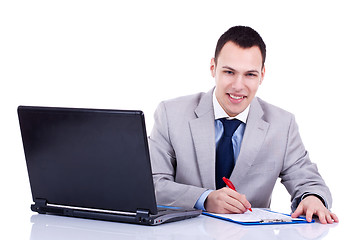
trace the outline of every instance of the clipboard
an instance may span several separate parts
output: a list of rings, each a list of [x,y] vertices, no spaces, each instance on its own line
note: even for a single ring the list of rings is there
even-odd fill
[[[252,208],[253,212],[248,211],[242,214],[219,214],[204,212],[201,214],[208,216],[223,220],[232,222],[237,223],[243,225],[263,225],[284,224],[290,224],[309,223],[313,223],[316,221],[307,222],[306,218],[300,217],[296,218],[292,218],[291,215],[272,211],[268,209],[260,208]]]

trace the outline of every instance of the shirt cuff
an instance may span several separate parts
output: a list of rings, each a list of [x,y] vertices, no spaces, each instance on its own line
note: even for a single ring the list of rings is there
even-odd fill
[[[209,194],[213,191],[215,190],[206,190],[199,198],[196,203],[194,207],[194,208],[199,209],[205,211],[206,211],[205,207],[204,206],[205,201]]]

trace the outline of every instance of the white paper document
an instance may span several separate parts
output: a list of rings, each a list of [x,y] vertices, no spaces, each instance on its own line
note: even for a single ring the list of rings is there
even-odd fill
[[[240,222],[265,222],[269,221],[276,222],[290,222],[293,220],[304,220],[302,219],[296,218],[292,218],[289,216],[283,214],[270,211],[265,209],[257,208],[253,208],[252,211],[248,211],[242,214],[211,214],[213,215],[222,218],[229,219],[233,221]]]

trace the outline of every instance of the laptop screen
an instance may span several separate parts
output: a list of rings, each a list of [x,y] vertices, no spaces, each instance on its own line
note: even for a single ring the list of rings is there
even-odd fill
[[[25,154],[32,193],[34,202],[38,199],[44,199],[50,204],[128,212],[134,212],[138,209],[148,209],[153,214],[157,213],[153,182],[152,178],[144,116],[141,111],[104,110],[88,109],[34,107],[20,106],[18,111]]]

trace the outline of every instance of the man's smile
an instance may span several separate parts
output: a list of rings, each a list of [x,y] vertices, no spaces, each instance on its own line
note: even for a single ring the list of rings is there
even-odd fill
[[[242,99],[246,97],[247,96],[238,96],[231,94],[229,94],[230,97],[236,100]]]
[[[246,96],[242,95],[237,95],[229,93],[227,93],[229,100],[232,103],[237,104],[241,102],[245,99],[246,99]]]

